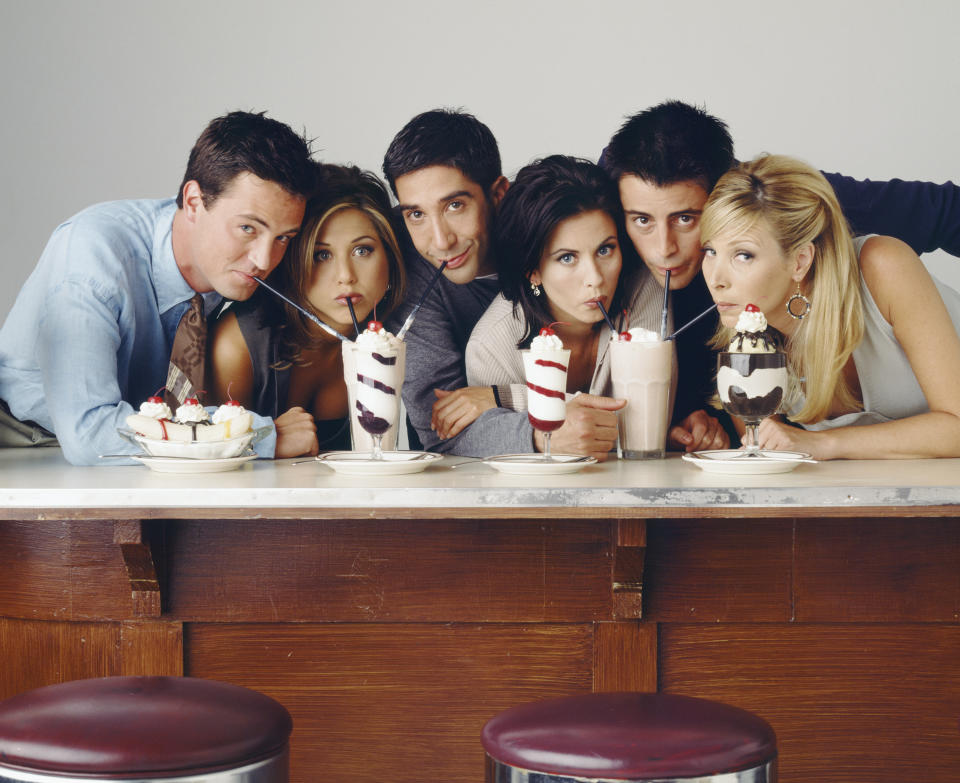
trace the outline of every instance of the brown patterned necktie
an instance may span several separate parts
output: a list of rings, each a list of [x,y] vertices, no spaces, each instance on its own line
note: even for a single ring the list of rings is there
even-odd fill
[[[173,341],[166,385],[165,401],[173,408],[181,404],[187,397],[196,397],[197,391],[204,390],[204,377],[206,354],[207,324],[204,314],[204,305],[202,296],[197,292],[190,301],[190,306],[185,312],[180,321]]]

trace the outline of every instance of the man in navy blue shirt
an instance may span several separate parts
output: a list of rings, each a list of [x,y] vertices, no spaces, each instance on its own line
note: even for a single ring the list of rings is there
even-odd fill
[[[712,300],[701,274],[700,216],[708,195],[720,177],[736,163],[732,139],[725,123],[702,110],[679,101],[667,101],[630,117],[611,139],[599,162],[618,183],[629,235],[649,270],[663,286],[668,269],[675,324],[680,327],[711,306]],[[877,233],[894,236],[908,243],[918,254],[939,248],[960,256],[960,189],[949,182],[943,185],[895,180],[887,182],[860,181],[837,174],[827,174],[855,234]],[[674,419],[679,420],[700,409],[713,392],[713,354],[707,343],[717,327],[716,316],[704,318],[677,338],[679,380]],[[698,426],[708,428],[716,426],[705,413]]]

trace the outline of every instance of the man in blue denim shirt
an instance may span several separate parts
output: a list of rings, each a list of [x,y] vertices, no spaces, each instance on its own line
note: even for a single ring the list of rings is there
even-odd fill
[[[165,386],[172,342],[180,320],[196,291],[203,294],[206,315],[224,299],[246,300],[258,286],[253,277],[265,277],[280,261],[291,238],[297,234],[315,178],[308,143],[286,125],[256,113],[234,112],[211,121],[193,148],[178,196],[174,199],[108,202],[83,210],[56,229],[0,331],[0,400],[16,420],[33,423],[55,435],[67,460],[74,464],[97,464],[99,454],[134,453],[136,448],[119,437],[118,430],[139,403]],[[317,438],[309,415],[276,422],[275,434],[258,444],[263,456],[304,453]]]

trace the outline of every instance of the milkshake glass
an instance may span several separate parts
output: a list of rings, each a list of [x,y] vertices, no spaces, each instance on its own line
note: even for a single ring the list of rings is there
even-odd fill
[[[352,444],[355,451],[371,451],[371,459],[382,459],[382,450],[392,451],[396,449],[402,386],[405,370],[405,343],[386,333],[378,334],[367,330],[353,343],[345,341],[342,345],[344,376],[348,394],[348,405]],[[378,339],[364,336],[373,334]]]
[[[569,349],[532,347],[521,351],[527,385],[527,398],[528,418],[534,429],[543,433],[545,445],[544,450],[544,460],[551,460],[550,439],[552,432],[561,427],[565,419],[566,403],[566,380],[570,354]]]
[[[630,340],[614,338],[609,346],[613,392],[615,397],[627,400],[627,405],[618,412],[619,439],[622,456],[627,459],[663,459],[670,416],[670,403],[673,368],[673,345],[671,341],[661,341],[656,333],[645,330],[633,329]],[[643,339],[643,332],[650,339]]]

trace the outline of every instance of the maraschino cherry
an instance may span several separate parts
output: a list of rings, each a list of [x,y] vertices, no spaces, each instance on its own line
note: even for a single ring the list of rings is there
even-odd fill
[[[557,325],[570,325],[566,322],[562,322],[558,321],[550,324],[544,327],[539,331],[539,335],[546,337],[550,336],[554,336],[556,333],[553,327]]]
[[[382,330],[383,326],[382,322],[374,320],[368,321],[367,328],[369,331],[378,332]]]
[[[628,330],[623,332],[619,333],[619,337],[620,341],[624,341],[628,342],[632,340],[632,336]]]
[[[194,397],[189,397],[184,400],[183,405],[186,406],[198,405],[200,404],[198,399]]]
[[[759,312],[759,308],[755,305],[751,303],[748,303],[744,308],[746,312]]]

